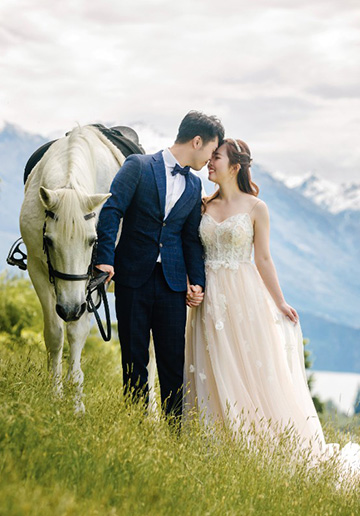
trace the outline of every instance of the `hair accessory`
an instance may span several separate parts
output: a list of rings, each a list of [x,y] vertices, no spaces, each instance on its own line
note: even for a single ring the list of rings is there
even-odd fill
[[[235,139],[231,138],[230,138],[234,144],[238,152],[241,153],[242,151],[238,143]]]

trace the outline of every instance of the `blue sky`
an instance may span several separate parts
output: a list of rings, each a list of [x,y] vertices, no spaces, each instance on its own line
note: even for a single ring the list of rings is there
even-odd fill
[[[0,123],[6,121],[17,124],[27,130],[45,135],[61,134],[78,123],[104,122],[123,124],[141,121],[152,126],[172,141],[181,118],[192,108],[220,116],[229,136],[242,138],[249,143],[255,160],[270,170],[296,176],[312,171],[337,182],[360,181],[360,29],[360,5],[358,1],[260,0],[252,3],[241,0],[171,2],[164,0],[132,0],[124,1],[66,0],[56,3],[40,0],[2,0],[0,7]]]

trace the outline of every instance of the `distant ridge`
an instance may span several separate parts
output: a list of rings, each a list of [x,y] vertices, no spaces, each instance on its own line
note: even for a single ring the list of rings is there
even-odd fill
[[[312,173],[308,173],[303,176],[287,177],[281,174],[274,174],[275,178],[280,180],[288,187],[297,191],[320,206],[335,214],[347,211],[360,211],[360,183],[348,183],[338,184],[323,178],[316,174]]]
[[[360,373],[360,329],[353,328],[330,321],[312,314],[301,311],[299,314],[304,335],[310,339],[308,348],[311,352],[311,359],[314,369],[324,371],[331,371]]]

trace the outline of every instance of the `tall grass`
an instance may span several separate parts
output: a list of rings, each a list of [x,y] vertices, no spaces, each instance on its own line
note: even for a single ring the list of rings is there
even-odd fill
[[[195,421],[187,425],[179,436],[163,419],[145,415],[143,407],[125,402],[121,392],[119,348],[116,343],[103,344],[94,334],[88,339],[82,362],[85,375],[86,414],[75,418],[70,393],[61,402],[54,402],[46,370],[43,344],[32,337],[31,345],[15,347],[13,338],[7,341],[3,334],[0,367],[0,515],[62,516],[67,515],[241,515],[360,515],[360,502],[357,490],[345,491],[336,487],[336,474],[331,462],[310,471],[304,463],[295,464],[286,445],[271,452],[263,445],[257,452],[248,450],[244,440],[234,441],[226,430],[219,430],[216,435],[211,435]],[[337,432],[333,425],[326,429],[332,440],[346,442],[347,436]]]

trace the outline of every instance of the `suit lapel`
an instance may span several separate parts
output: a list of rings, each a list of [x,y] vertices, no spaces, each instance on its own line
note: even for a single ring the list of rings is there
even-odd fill
[[[183,208],[192,199],[194,192],[195,182],[190,171],[186,176],[186,184],[185,189],[183,193],[177,201],[168,215],[167,220],[169,220],[176,216]]]
[[[159,201],[161,213],[164,219],[165,209],[166,187],[166,177],[165,166],[162,155],[162,151],[160,151],[154,155],[152,165],[154,175],[157,187],[159,197]]]

